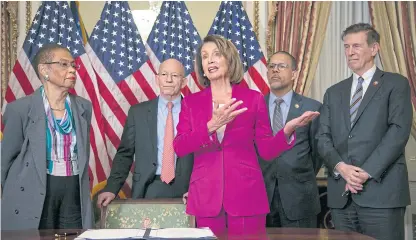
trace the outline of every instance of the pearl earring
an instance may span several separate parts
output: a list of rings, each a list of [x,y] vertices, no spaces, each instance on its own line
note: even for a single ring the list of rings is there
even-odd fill
[[[49,80],[49,76],[47,75],[45,75],[44,78],[45,81],[48,81]]]

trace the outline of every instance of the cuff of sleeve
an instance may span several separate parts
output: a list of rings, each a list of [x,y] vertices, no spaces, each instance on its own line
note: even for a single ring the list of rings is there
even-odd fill
[[[203,131],[200,136],[202,136],[201,139],[201,143],[200,148],[205,148],[212,145],[217,143],[219,142],[217,137],[217,133],[215,132],[211,133],[211,134],[209,133],[207,125],[206,124],[203,126],[201,126],[197,129],[201,129]]]
[[[333,174],[336,179],[339,179],[340,178],[340,174],[336,169],[336,167],[342,162],[340,162],[336,164],[333,170]]]
[[[286,140],[288,145],[292,145],[294,143],[295,137],[294,138],[295,133],[293,133],[288,139],[286,136]]]
[[[116,195],[117,197],[119,190],[120,192],[120,187],[117,186],[113,184],[108,184],[107,182],[107,185],[99,192],[110,192]]]
[[[212,134],[208,133],[209,135],[209,137],[211,141],[215,141],[217,139],[216,132],[215,132],[211,133]]]
[[[285,134],[283,129],[281,129],[276,135],[275,137],[280,138],[286,139],[285,140],[287,145],[285,146],[285,150],[289,150],[290,149],[294,146],[296,139],[296,132],[293,132],[289,137]],[[279,135],[281,136],[276,136]]]
[[[369,175],[369,179],[371,179],[377,182],[380,182],[385,175],[386,175],[387,171],[385,169],[382,173],[379,169],[378,171],[373,168],[369,167],[369,162],[367,161],[361,166],[360,167]]]

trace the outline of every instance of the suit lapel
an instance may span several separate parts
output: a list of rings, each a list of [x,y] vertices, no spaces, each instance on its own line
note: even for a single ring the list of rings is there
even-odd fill
[[[201,110],[202,110],[201,113],[203,117],[206,121],[207,122],[212,118],[213,108],[213,103],[212,92],[210,87],[208,87],[202,94],[203,100],[201,104],[204,106]]]
[[[71,109],[75,123],[76,134],[77,138],[77,146],[78,154],[79,168],[80,172],[79,177],[82,178],[84,171],[88,164],[89,156],[87,156],[87,149],[85,149],[87,139],[88,135],[88,124],[86,119],[86,115],[84,107],[82,103],[78,102],[75,96],[70,95],[71,105]]]
[[[152,152],[153,158],[150,159],[155,159],[157,160],[157,122],[158,106],[159,96],[158,98],[151,100],[147,110],[148,112],[147,117],[148,135],[150,139],[150,141],[152,145]]]
[[[341,94],[341,107],[344,117],[344,122],[349,132],[351,128],[350,111],[350,104],[351,90],[353,81],[353,77],[351,74],[351,77],[346,80],[345,85],[342,89],[344,89]]]
[[[383,72],[377,68],[375,73],[365,93],[361,103],[358,109],[353,126],[351,127],[355,127],[354,126],[365,109],[370,101],[371,101],[375,94],[380,88],[383,82],[382,76]],[[375,85],[374,82],[378,82]]]
[[[288,115],[286,119],[286,123],[295,118],[300,116],[301,115],[302,103],[302,99],[300,95],[294,92],[291,100],[291,104],[289,108]]]
[[[32,96],[31,106],[28,114],[29,120],[30,128],[28,128],[28,137],[31,147],[36,168],[42,183],[46,187],[46,132],[46,117],[42,95],[39,88]]]

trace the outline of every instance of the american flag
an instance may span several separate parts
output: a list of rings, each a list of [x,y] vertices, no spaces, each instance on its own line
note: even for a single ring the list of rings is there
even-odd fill
[[[245,10],[240,1],[223,1],[216,16],[208,34],[213,34],[220,35],[232,41],[240,53],[240,56],[245,68],[244,81],[240,82],[252,89],[257,90],[265,94],[269,93],[269,88],[267,80],[267,70],[266,61],[254,32],[251,24]]]
[[[70,8],[74,18],[75,18],[75,22],[79,32],[82,38],[84,45],[87,43],[88,39],[88,35],[85,28],[82,18],[79,12],[79,9],[80,5],[79,1],[70,1]]]
[[[185,69],[185,75],[188,79],[188,83],[182,91],[182,94],[185,95],[199,91],[202,87],[198,83],[194,68],[193,60],[198,46],[201,42],[199,34],[194,25],[184,1],[163,1],[160,12],[155,22],[146,44],[146,48],[150,59],[155,69],[159,68],[160,63],[169,58],[174,58],[180,61],[183,65]]]
[[[50,43],[56,43],[68,48],[77,63],[81,66],[77,73],[77,81],[73,93],[83,97],[91,101],[93,106],[92,125],[90,135],[91,144],[90,159],[90,167],[89,171],[90,177],[95,176],[96,168],[99,168],[100,162],[108,158],[105,152],[100,150],[105,149],[103,138],[103,131],[100,127],[101,118],[101,111],[98,99],[96,78],[90,62],[84,48],[82,39],[77,28],[74,18],[66,1],[60,2],[54,2],[43,2],[36,13],[35,17],[23,44],[23,48],[19,53],[18,58],[14,66],[6,92],[5,99],[5,103],[3,107],[3,113],[7,104],[24,96],[32,94],[36,89],[40,87],[41,83],[37,76],[31,63],[39,49],[44,45]],[[94,178],[91,184],[97,180]]]
[[[86,46],[86,50],[95,71],[98,84],[99,93],[102,99],[101,103],[102,113],[104,117],[103,121],[107,151],[110,158],[102,164],[105,175],[102,181],[109,175],[112,162],[120,142],[124,124],[126,120],[129,108],[135,104],[155,98],[159,93],[155,80],[155,73],[146,54],[145,48],[138,30],[134,22],[130,8],[127,1],[112,1],[106,3],[99,19],[90,37],[89,42]],[[127,180],[128,187],[124,184],[123,191],[119,196],[124,197],[123,193],[129,197],[131,182],[131,172]]]

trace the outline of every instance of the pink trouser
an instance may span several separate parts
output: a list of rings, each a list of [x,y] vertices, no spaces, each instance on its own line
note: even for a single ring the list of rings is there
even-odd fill
[[[222,209],[219,215],[214,217],[200,217],[196,216],[196,222],[198,228],[205,227],[209,227],[213,233],[217,236],[224,236],[227,232],[228,227],[228,236],[236,236],[240,235],[258,237],[266,234],[266,215],[242,216],[232,216],[228,214]]]

